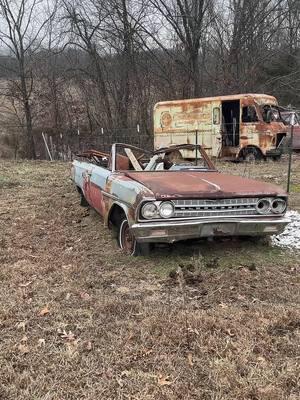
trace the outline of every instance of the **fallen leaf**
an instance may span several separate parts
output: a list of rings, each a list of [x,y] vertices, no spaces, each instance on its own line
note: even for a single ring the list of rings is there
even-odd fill
[[[117,292],[121,294],[125,294],[130,293],[130,289],[128,287],[122,286],[118,288],[117,287],[116,292]]]
[[[67,270],[71,268],[72,266],[72,264],[67,264],[69,265],[62,265],[62,268]]]
[[[142,354],[145,356],[147,356],[151,354],[152,352],[153,354],[153,350],[151,349],[147,350]]]
[[[73,356],[78,354],[77,350],[80,339],[76,339],[76,340],[69,342],[67,342],[65,343],[67,355],[72,357]]]
[[[91,349],[92,351],[92,345],[91,341],[88,341],[86,345],[86,349],[90,351]]]
[[[48,306],[45,306],[39,313],[40,316],[44,316],[48,314],[49,312]]]
[[[25,354],[29,353],[29,348],[26,344],[20,343],[18,346],[18,350],[19,350],[21,354]]]
[[[192,353],[188,353],[187,357],[188,361],[188,363],[191,367],[192,366],[194,365],[193,360],[193,358]]]
[[[90,299],[90,295],[89,294],[85,292],[81,292],[80,295],[81,299],[85,300],[89,300]]]
[[[266,361],[266,359],[264,357],[260,356],[258,358],[257,356],[257,361],[263,363],[267,362]]]
[[[116,380],[120,387],[123,387],[124,386],[123,382],[121,378],[116,378]]]
[[[26,321],[23,321],[19,322],[16,326],[16,328],[24,331],[26,330]]]
[[[29,286],[31,284],[32,284],[33,281],[29,281],[29,282],[21,284],[19,284],[19,287],[21,287],[25,288]]]
[[[38,341],[38,347],[46,346],[45,345],[45,339],[44,338],[40,338]]]
[[[188,331],[191,333],[193,333],[197,335],[198,336],[199,336],[199,332],[195,327],[194,329],[190,327],[189,326]]]
[[[227,329],[226,332],[230,337],[234,337],[235,336],[235,332],[234,334],[230,329]]]
[[[165,376],[161,374],[157,377],[157,383],[161,386],[171,385],[172,383],[172,381],[170,381],[170,377],[169,376]]]
[[[59,331],[57,331],[61,338],[65,339],[69,341],[74,341],[75,339],[75,335],[70,331],[67,333],[64,329],[63,331],[59,329],[57,330]]]
[[[24,342],[22,343],[27,342],[28,339],[26,335],[24,335],[21,340],[21,342]]]

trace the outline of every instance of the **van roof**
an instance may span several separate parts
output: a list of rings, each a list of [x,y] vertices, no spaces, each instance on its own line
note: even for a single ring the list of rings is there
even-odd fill
[[[257,94],[249,93],[247,94],[239,94],[220,96],[209,97],[178,100],[163,101],[155,104],[154,109],[159,106],[179,105],[184,104],[190,103],[209,102],[219,100],[219,101],[234,100],[240,100],[241,98],[245,98],[249,97],[252,98],[262,98],[275,101],[277,104],[277,101],[275,97],[270,95],[264,94]]]

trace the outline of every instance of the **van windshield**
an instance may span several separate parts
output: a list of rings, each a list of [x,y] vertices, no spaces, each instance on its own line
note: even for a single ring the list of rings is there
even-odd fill
[[[271,122],[284,122],[284,120],[283,120],[280,112],[279,107],[278,107],[274,105],[266,104],[261,106],[261,109],[263,120],[268,123]]]

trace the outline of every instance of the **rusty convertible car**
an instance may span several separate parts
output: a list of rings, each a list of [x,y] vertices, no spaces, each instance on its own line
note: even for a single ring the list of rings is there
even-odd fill
[[[221,236],[259,236],[275,234],[281,232],[289,221],[285,217],[287,205],[287,196],[284,190],[272,184],[218,172],[202,146],[189,144],[173,146],[150,152],[130,145],[117,143],[112,145],[110,154],[92,150],[79,154],[72,164],[72,178],[81,196],[81,204],[93,207],[103,218],[104,224],[113,230],[120,246],[127,254],[136,255],[147,251],[151,243],[160,242],[170,243],[184,239]]]

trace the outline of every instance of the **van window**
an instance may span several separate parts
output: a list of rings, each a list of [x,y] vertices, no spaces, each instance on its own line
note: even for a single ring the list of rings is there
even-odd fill
[[[219,125],[220,123],[220,109],[219,107],[215,107],[214,109],[213,107],[213,124],[215,125]]]
[[[257,122],[258,120],[258,119],[255,107],[253,106],[246,106],[242,108],[242,122],[249,123],[253,122]]]

